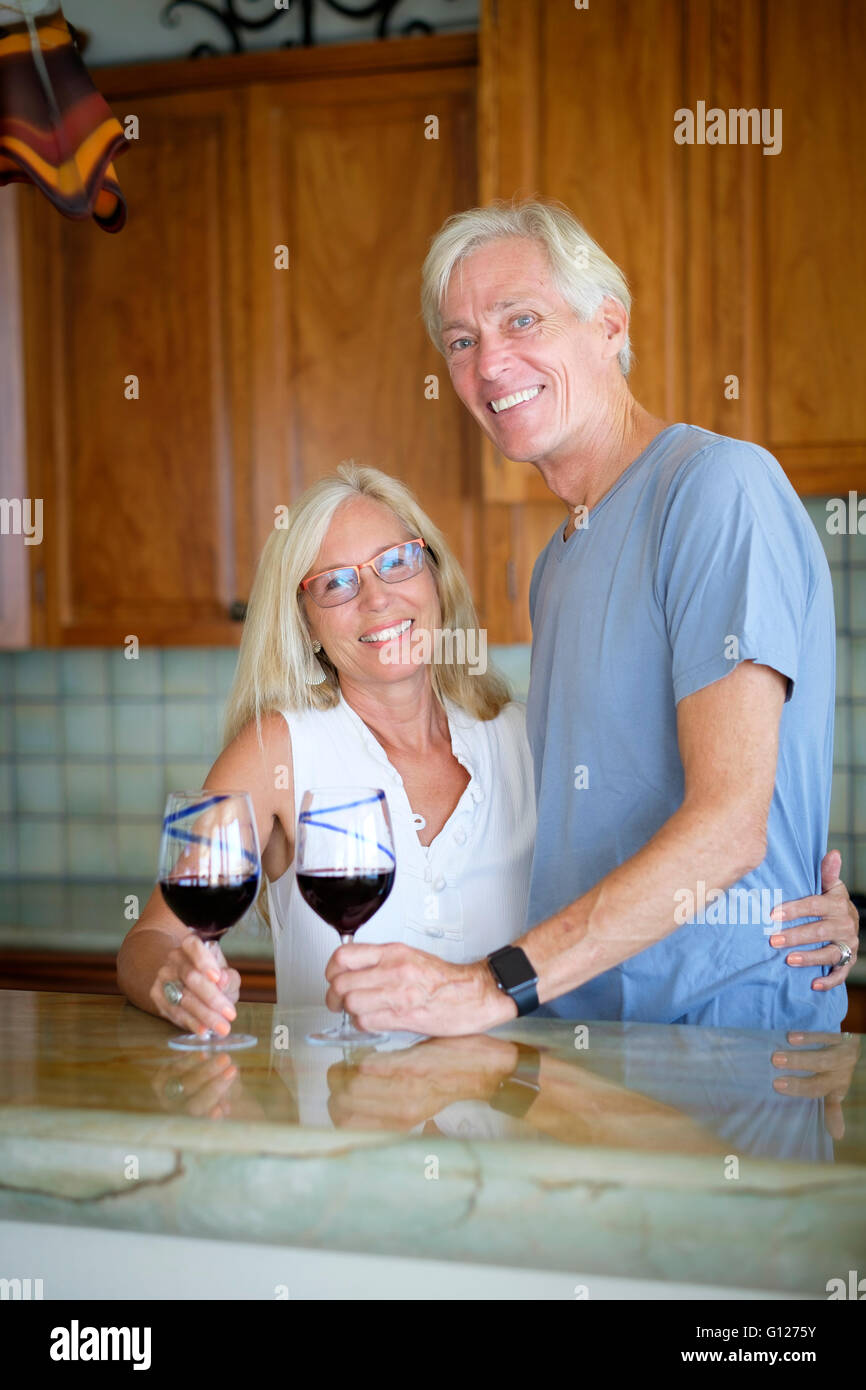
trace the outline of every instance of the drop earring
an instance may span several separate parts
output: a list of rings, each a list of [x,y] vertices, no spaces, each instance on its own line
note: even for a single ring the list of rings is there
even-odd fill
[[[312,650],[313,654],[310,658],[308,665],[309,669],[306,679],[306,683],[310,685],[317,685],[323,683],[327,678],[326,673],[321,664],[316,658],[316,653],[322,651],[322,644],[316,639],[312,644]]]

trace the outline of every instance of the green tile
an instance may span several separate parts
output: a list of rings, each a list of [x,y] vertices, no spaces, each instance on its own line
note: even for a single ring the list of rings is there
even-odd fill
[[[129,696],[136,699],[162,695],[162,653],[159,648],[141,647],[137,659],[126,659],[123,649],[113,649],[108,654],[109,681],[112,694]]]
[[[202,755],[214,760],[219,750],[217,746],[219,737],[218,722],[212,702],[192,700],[188,701],[167,701],[165,708],[165,749],[167,757],[191,758],[196,755]]]
[[[822,497],[802,499],[807,511],[818,534],[828,560],[832,563],[838,563],[844,558],[844,537],[840,534],[831,533],[828,529],[828,522],[830,518],[827,508],[827,498]]]
[[[40,877],[61,876],[66,872],[65,823],[62,819],[47,818],[32,819],[22,817],[17,821],[18,871],[22,876]]]
[[[220,698],[224,701],[228,695],[233,681],[238,659],[238,648],[219,648],[214,650],[214,695]]]
[[[14,714],[12,706],[7,704],[0,704],[0,754],[9,754],[13,752],[13,736]]]
[[[849,830],[856,837],[866,837],[866,773],[852,774],[852,812]]]
[[[14,712],[14,751],[19,754],[28,753],[55,755],[61,752],[61,725],[57,706],[53,704],[16,705]]]
[[[120,757],[160,756],[163,750],[163,704],[159,701],[128,701],[119,702],[114,708],[114,751]]]
[[[851,667],[851,639],[845,635],[836,637],[836,694],[837,702],[840,697],[850,697]]]
[[[529,682],[530,644],[511,644],[513,645],[490,646],[488,650],[488,660],[506,679],[511,689],[514,699],[525,700]]]
[[[69,876],[73,878],[114,878],[117,873],[117,840],[115,819],[106,817],[102,819],[72,819],[67,822],[67,852]]]
[[[845,571],[834,568],[832,572],[835,618],[837,630],[845,632],[849,631],[848,618],[848,588],[847,575]]]
[[[851,759],[849,729],[850,725],[849,710],[847,706],[836,708],[834,732],[834,766],[849,767]]]
[[[76,702],[63,706],[63,717],[65,740],[65,751],[67,756],[86,755],[108,756],[112,752],[110,710],[105,703]]]
[[[67,809],[68,815],[111,814],[114,810],[112,766],[106,762],[73,762],[67,763],[65,770]]]
[[[46,881],[23,885],[19,895],[18,912],[20,924],[28,926],[56,926],[61,919],[66,924],[67,905],[70,897],[68,884]]]
[[[852,880],[847,880],[850,891],[866,894],[866,841],[858,844],[855,849]]]
[[[166,761],[163,770],[163,807],[169,793],[175,791],[197,791],[202,788],[211,765],[207,760],[186,760],[179,759]]]
[[[866,769],[866,704],[853,707],[853,741],[852,762],[862,769]]]
[[[155,762],[149,763],[120,760],[115,763],[114,770],[116,808],[119,815],[161,815],[164,807],[163,764]]]
[[[57,653],[53,651],[27,650],[16,653],[13,666],[15,696],[27,698],[56,695],[58,691]]]
[[[848,887],[850,892],[852,888],[851,878],[853,870],[853,858],[854,852],[851,837],[831,833],[828,838],[827,849],[839,851],[842,859],[841,877]]]
[[[67,650],[60,653],[60,689],[62,694],[79,696],[90,695],[105,698],[109,692],[108,665],[108,652],[98,649]]]
[[[851,696],[857,698],[866,699],[866,637],[851,638]]]
[[[65,810],[64,797],[63,765],[57,761],[41,761],[23,759],[16,764],[16,787],[17,809],[19,814],[63,814]]]
[[[827,517],[826,496],[807,496],[801,498],[803,506],[819,533],[824,529]]]
[[[18,654],[10,651],[0,651],[0,701],[7,701],[12,700],[14,693],[14,663]]]
[[[117,828],[118,834],[118,874],[132,877],[141,876],[155,883],[156,879],[161,833],[161,819],[157,818],[151,823],[143,821],[119,820]]]
[[[21,887],[17,883],[6,882],[0,883],[0,923],[7,925],[13,925],[18,924],[20,913]],[[13,835],[4,833],[6,829],[0,821],[0,846],[15,840]]]
[[[850,570],[850,608],[849,619],[851,631],[856,633],[866,634],[866,569],[862,570]]]
[[[847,834],[850,828],[849,823],[851,809],[850,802],[850,773],[837,771],[833,776],[830,815],[830,833]]]
[[[18,871],[17,854],[17,838],[15,821],[10,818],[0,818],[0,877],[11,877],[17,875]]]
[[[163,651],[163,689],[167,697],[178,695],[197,695],[211,697],[214,692],[214,665],[213,654],[210,649],[192,648],[168,650]]]
[[[13,765],[8,759],[0,759],[0,817],[13,815],[16,811],[14,778],[13,773]]]

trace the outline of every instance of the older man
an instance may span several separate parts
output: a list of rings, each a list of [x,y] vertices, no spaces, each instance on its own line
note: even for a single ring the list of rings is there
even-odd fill
[[[336,953],[328,969],[331,1007],[345,1001],[364,1027],[401,1026],[432,1034],[483,1030],[541,1005],[558,1016],[837,1031],[848,1006],[843,982],[857,941],[853,921],[829,943],[821,920],[775,935],[769,910],[784,900],[802,898],[801,916],[823,915],[821,870],[828,826],[834,715],[834,609],[828,566],[814,528],[776,460],[762,448],[650,415],[628,390],[630,295],[621,272],[564,208],[540,203],[475,209],[448,220],[433,242],[424,269],[423,304],[429,333],[444,355],[456,393],[503,455],[532,463],[572,513],[536,562],[530,596],[534,647],[527,719],[535,766],[538,818],[527,934],[486,961],[457,967],[403,947],[346,946]],[[839,864],[828,861],[824,886],[833,884]]]

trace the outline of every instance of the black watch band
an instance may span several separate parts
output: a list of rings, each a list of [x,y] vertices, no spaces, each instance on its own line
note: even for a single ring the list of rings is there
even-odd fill
[[[518,1017],[532,1012],[539,1007],[537,991],[537,976],[525,953],[520,947],[507,946],[494,952],[487,957],[487,963],[499,989],[508,994],[517,1005]]]
[[[524,1118],[540,1092],[540,1052],[535,1048],[518,1042],[518,1061],[513,1072],[500,1082],[489,1103],[493,1109],[517,1119]]]

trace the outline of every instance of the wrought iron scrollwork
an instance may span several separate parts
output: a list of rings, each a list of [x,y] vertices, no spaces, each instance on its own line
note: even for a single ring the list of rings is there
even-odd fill
[[[245,52],[244,32],[266,29],[292,12],[300,14],[300,38],[285,41],[280,47],[312,46],[316,43],[314,17],[317,6],[327,6],[331,11],[360,23],[376,20],[376,38],[434,32],[433,26],[425,20],[410,20],[395,29],[391,17],[405,0],[369,0],[359,5],[350,5],[341,0],[291,0],[290,9],[277,8],[273,0],[263,0],[269,12],[256,17],[240,12],[237,0],[170,0],[164,6],[160,16],[163,23],[175,27],[179,22],[177,10],[191,8],[204,12],[220,24],[235,53]],[[197,45],[190,53],[191,58],[218,54],[223,51],[206,42]],[[259,0],[247,0],[248,4]]]

